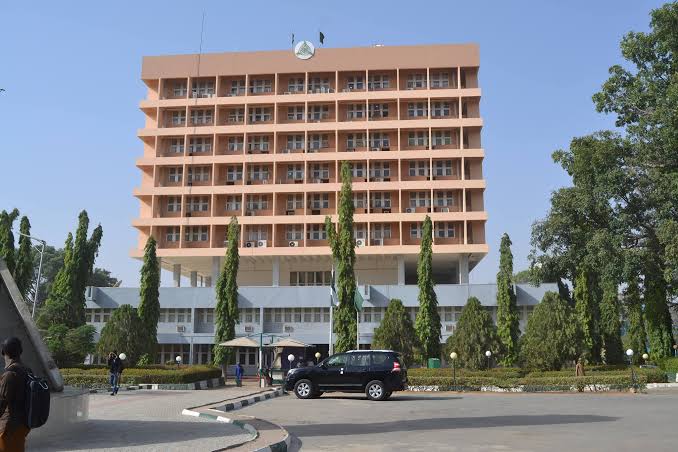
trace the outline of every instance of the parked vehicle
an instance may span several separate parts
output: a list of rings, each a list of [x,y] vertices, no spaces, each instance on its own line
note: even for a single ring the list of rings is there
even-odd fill
[[[325,392],[351,392],[355,393],[364,392],[370,400],[385,400],[395,391],[403,391],[407,385],[407,371],[400,353],[389,350],[355,350],[344,353],[332,355],[315,366],[292,369],[288,372],[285,382],[285,390],[293,391],[299,399],[306,399],[319,397]]]

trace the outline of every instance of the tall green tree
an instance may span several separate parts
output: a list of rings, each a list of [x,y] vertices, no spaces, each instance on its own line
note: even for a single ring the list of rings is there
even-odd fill
[[[73,269],[73,236],[69,231],[64,247],[63,260],[63,264],[55,276],[54,281],[50,289],[49,296],[40,311],[38,321],[38,325],[41,329],[45,330],[54,325],[64,325],[67,327],[77,327],[77,324],[71,316],[70,305],[73,295],[73,286],[71,276]]]
[[[635,351],[633,358],[634,364],[640,364],[642,355],[647,349],[647,337],[644,325],[642,302],[638,279],[634,277],[629,280],[624,296],[624,302],[628,326],[627,329],[627,343],[630,348]]]
[[[545,371],[554,370],[560,370],[567,361],[576,359],[580,348],[577,321],[574,313],[568,302],[564,300],[555,292],[547,292],[540,303],[536,307],[528,320],[525,333],[521,338],[521,344],[520,355],[522,364],[526,367]]]
[[[112,276],[110,271],[102,268],[96,267],[93,271],[87,283],[87,286],[102,287],[118,287],[121,285],[122,281]]]
[[[157,345],[157,329],[160,311],[159,289],[160,283],[160,268],[158,259],[156,253],[156,240],[151,236],[146,242],[140,281],[140,301],[138,309],[138,314],[144,327],[144,331],[147,336],[147,353],[153,356],[155,350]]]
[[[70,328],[63,324],[56,324],[50,326],[44,340],[51,353],[54,360],[58,367],[66,367],[82,364],[87,355],[91,354],[95,351],[94,336],[97,330],[91,325],[82,325],[76,328]]]
[[[420,345],[423,359],[430,358],[439,358],[441,354],[441,322],[438,310],[438,304],[433,277],[432,260],[433,231],[431,218],[427,215],[422,226],[422,233],[417,272],[419,295],[418,293],[419,309],[415,321],[415,328]]]
[[[16,254],[16,267],[14,273],[15,283],[25,299],[29,294],[32,283],[34,279],[34,272],[33,253],[31,239],[29,238],[31,226],[28,217],[22,216],[20,223],[20,236],[18,241],[19,245],[18,251]]]
[[[644,288],[645,320],[645,324],[649,342],[650,353],[653,359],[659,359],[671,356],[672,347],[674,339],[672,333],[672,319],[667,304],[667,293],[666,282],[660,273],[653,273],[649,272],[645,275]]]
[[[335,311],[333,328],[336,335],[334,350],[338,353],[353,349],[357,346],[356,327],[356,308],[354,302],[356,286],[356,280],[354,272],[355,256],[355,240],[353,236],[353,218],[354,210],[351,171],[348,162],[344,161],[341,168],[342,187],[339,196],[338,221],[338,231],[328,215],[325,219],[325,229],[332,252],[337,271],[336,287],[339,306]]]
[[[0,214],[0,256],[5,262],[11,274],[14,274],[16,263],[14,234],[12,230],[14,222],[19,216],[19,212],[16,208],[9,212],[3,210]]]
[[[216,284],[215,334],[215,344],[213,356],[214,364],[221,367],[224,378],[226,377],[226,367],[230,357],[230,349],[217,345],[235,338],[235,326],[238,322],[239,317],[238,306],[238,294],[237,277],[239,266],[239,242],[240,228],[237,220],[234,216],[230,222],[227,234],[228,245],[223,266]]]
[[[373,349],[382,349],[395,350],[401,352],[404,358],[406,365],[413,363],[418,349],[418,342],[412,321],[400,299],[391,299],[384,316],[378,328],[375,329],[372,344]]]
[[[515,293],[513,289],[512,281],[513,273],[513,256],[510,248],[512,243],[508,234],[504,233],[501,240],[500,249],[500,257],[499,270],[496,277],[497,285],[497,324],[498,336],[502,345],[502,349],[503,355],[501,361],[504,366],[512,366],[517,362],[518,356],[518,341],[520,334],[519,321],[519,317]]]
[[[494,323],[491,316],[476,297],[470,297],[463,308],[454,333],[446,340],[446,354],[456,351],[460,366],[470,369],[483,369],[487,367],[486,350],[496,353],[501,346]]]
[[[582,346],[581,355],[586,359],[594,362],[598,362],[600,358],[600,338],[598,328],[598,307],[591,290],[591,279],[587,270],[582,269],[579,273],[575,281],[574,293],[575,305],[575,312],[578,325],[582,335]]]
[[[101,331],[101,335],[96,347],[99,354],[104,356],[113,351],[126,354],[129,365],[133,366],[137,361],[147,350],[146,344],[147,336],[144,332],[144,324],[138,315],[137,310],[130,305],[125,304],[120,306],[114,310],[109,320]]]
[[[599,324],[601,347],[601,357],[606,364],[620,364],[624,363],[624,353],[621,335],[621,323],[620,319],[621,313],[618,297],[618,287],[617,282],[608,277],[603,280],[602,297],[600,304],[600,320]]]

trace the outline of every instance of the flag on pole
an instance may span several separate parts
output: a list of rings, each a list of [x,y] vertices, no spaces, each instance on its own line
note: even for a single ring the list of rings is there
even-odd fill
[[[294,45],[295,40],[295,36],[293,32],[291,35],[291,44]]]
[[[324,44],[325,35],[321,32],[319,32],[319,41],[321,45]]]
[[[364,300],[362,295],[360,291],[360,286],[358,285],[357,284],[354,293],[354,304],[357,312],[361,312],[363,310],[363,306]]]
[[[331,306],[336,306],[338,305],[337,294],[335,286],[335,274],[334,269],[332,269],[330,285],[330,296]]]

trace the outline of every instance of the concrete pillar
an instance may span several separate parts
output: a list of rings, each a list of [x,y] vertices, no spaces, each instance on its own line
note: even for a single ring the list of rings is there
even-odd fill
[[[181,285],[181,264],[174,264],[173,267],[173,286],[176,287],[180,287]]]
[[[280,285],[280,260],[279,256],[274,256],[272,262],[272,286],[276,286],[276,287]]]
[[[405,265],[404,256],[397,256],[397,273],[398,271],[397,277],[398,281],[397,284],[400,285],[405,285]]]
[[[212,277],[205,277],[205,287],[212,287]]]
[[[190,274],[190,286],[193,287],[197,287],[197,278],[198,276],[197,271],[191,271]]]
[[[200,287],[204,287],[204,279],[202,275],[200,275],[199,278],[199,285]]]
[[[468,254],[462,254],[459,258],[459,284],[469,284],[469,269]]]
[[[213,256],[212,259],[212,280],[216,282],[217,281],[221,271],[221,258],[218,256]]]

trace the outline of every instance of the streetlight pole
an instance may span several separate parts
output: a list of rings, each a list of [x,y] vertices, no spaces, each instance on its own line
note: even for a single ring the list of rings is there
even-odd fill
[[[455,362],[457,357],[457,353],[456,352],[452,352],[451,351],[450,356],[452,362],[453,374],[453,385],[455,392],[456,390],[456,364]]]
[[[632,349],[626,349],[626,354],[629,360],[629,365],[631,373],[631,381],[632,387],[635,391],[635,385],[636,387],[635,380],[635,375],[633,367],[632,359],[634,352]]]
[[[485,352],[485,356],[487,357],[488,370],[490,369],[491,363],[491,355],[492,355],[491,351],[488,350]]]
[[[37,241],[40,245],[40,258],[38,271],[37,275],[36,284],[33,300],[32,314],[32,318],[35,318],[36,308],[38,300],[39,289],[40,285],[41,273],[43,261],[44,252],[46,244],[46,241],[32,236],[27,234],[21,233],[19,230],[18,235],[26,237],[33,241]]]

